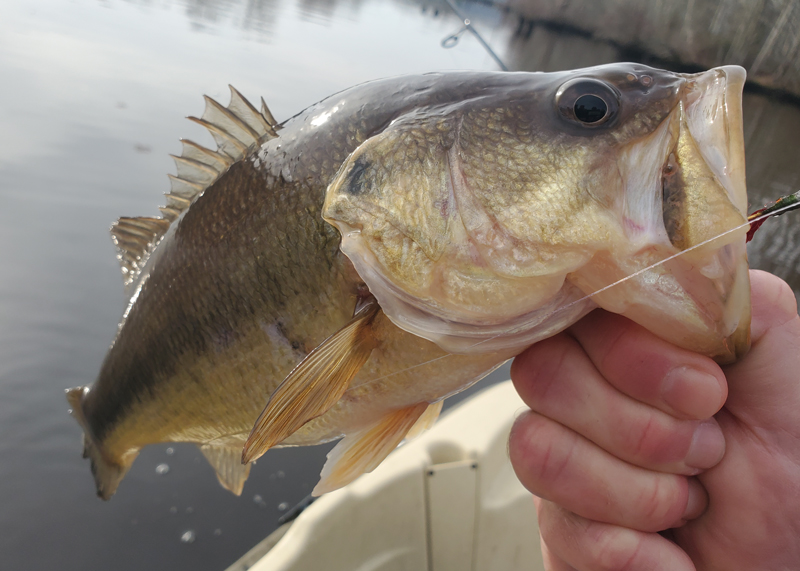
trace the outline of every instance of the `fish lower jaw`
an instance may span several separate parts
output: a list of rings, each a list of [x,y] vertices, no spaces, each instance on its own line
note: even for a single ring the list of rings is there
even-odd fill
[[[534,309],[513,317],[494,319],[490,316],[471,316],[445,311],[410,295],[400,289],[373,269],[365,269],[359,272],[369,286],[372,294],[377,298],[383,311],[396,326],[403,330],[433,342],[448,353],[501,353],[507,359],[534,343],[560,332],[598,306],[570,283],[565,282],[550,300]]]

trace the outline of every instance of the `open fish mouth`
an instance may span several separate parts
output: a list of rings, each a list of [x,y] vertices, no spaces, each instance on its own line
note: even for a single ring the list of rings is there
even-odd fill
[[[747,200],[745,180],[745,166],[744,143],[742,128],[742,106],[741,95],[746,77],[746,71],[738,66],[724,66],[699,74],[688,76],[685,94],[686,108],[685,113],[687,125],[706,163],[726,191],[733,205],[744,215],[747,208]]]
[[[653,326],[661,336],[712,355],[720,362],[734,361],[749,349],[750,303],[745,242],[747,205],[741,99],[746,70],[737,66],[725,66],[697,74],[684,75],[685,82],[680,89],[680,102],[663,123],[652,135],[633,144],[622,153],[620,164],[625,182],[624,227],[632,249],[626,262],[617,256],[616,264],[635,280],[640,276],[653,287],[651,303],[673,308],[663,326]],[[651,323],[654,313],[603,292],[591,295],[601,307],[626,315],[641,323]],[[604,288],[595,275],[582,289],[591,294],[593,288]],[[648,162],[662,165],[660,170],[643,168]],[[671,317],[679,315],[684,324],[678,326]]]
[[[694,248],[743,222],[747,206],[741,110],[741,92],[746,72],[738,66],[726,66],[698,74],[684,75],[679,102],[659,127],[650,135],[629,145],[622,151],[618,162],[624,183],[623,228],[635,251],[661,244],[671,244],[680,250]],[[721,240],[733,241],[739,237],[726,235]]]
[[[719,326],[723,339],[716,357],[721,362],[735,361],[750,349],[750,293],[745,234],[746,230],[747,202],[742,111],[742,91],[746,76],[745,70],[738,66],[724,66],[690,77],[687,83],[685,122],[705,165],[714,177],[717,187],[725,190],[724,196],[711,192],[702,194],[703,200],[688,217],[706,217],[705,226],[697,229],[697,234],[686,238],[686,247],[698,246],[701,256],[704,248],[709,248],[705,264],[699,270],[710,282],[719,297],[713,302],[720,307]],[[708,187],[701,184],[698,194]],[[710,210],[715,210],[716,218],[709,215]]]

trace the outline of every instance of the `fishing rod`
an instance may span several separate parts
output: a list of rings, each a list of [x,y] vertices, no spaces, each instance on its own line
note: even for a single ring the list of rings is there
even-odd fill
[[[507,67],[474,27],[469,19],[464,16],[458,9],[452,0],[444,0],[450,8],[463,23],[463,27],[461,29],[442,40],[441,44],[443,48],[451,48],[458,44],[461,36],[464,32],[469,32],[474,36],[503,71],[509,71]]]

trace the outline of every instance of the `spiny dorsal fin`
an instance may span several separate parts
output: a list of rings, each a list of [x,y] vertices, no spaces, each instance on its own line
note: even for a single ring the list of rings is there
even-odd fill
[[[429,407],[428,403],[423,402],[409,407],[391,412],[373,424],[353,433],[347,435],[329,452],[318,483],[312,492],[315,497],[345,486],[362,474],[373,471],[405,437],[421,416]]]
[[[219,148],[215,152],[189,140],[182,140],[182,155],[173,157],[177,171],[177,175],[168,175],[171,182],[170,192],[166,194],[166,204],[160,208],[162,218],[121,218],[111,229],[112,239],[117,247],[122,270],[124,283],[126,287],[135,281],[150,254],[171,223],[187,209],[197,197],[218,180],[234,163],[256,145],[276,137],[274,119],[265,107],[267,115],[261,115],[234,87],[230,86],[231,100],[227,108],[206,96],[206,109],[201,119],[189,118],[210,130]]]
[[[275,131],[279,130],[281,127],[274,118],[265,101],[262,96],[261,101],[262,110],[261,108],[261,115],[264,116],[268,123],[272,126]]]
[[[200,450],[214,469],[221,485],[226,489],[238,496],[242,493],[243,487],[249,475],[251,464],[243,465],[241,462],[241,446],[205,444],[199,446]]]
[[[236,160],[240,159],[247,151],[250,145],[237,139],[234,135],[229,134],[226,130],[213,123],[201,118],[191,117],[188,118],[206,128],[210,133],[218,146],[218,150],[230,156]]]
[[[263,115],[257,111],[253,105],[246,99],[230,84],[231,97],[228,109],[246,123],[261,137],[269,133],[273,138],[277,136],[274,129],[274,119],[267,108],[268,115]]]
[[[369,357],[376,343],[372,330],[372,324],[380,308],[375,298],[370,296],[350,322],[313,350],[284,380],[272,394],[264,410],[256,422],[242,452],[242,462],[247,463],[259,457],[272,447],[287,438],[309,420],[323,414],[341,398],[351,381]]]
[[[123,275],[123,282],[126,287],[135,279],[145,262],[147,257],[168,228],[170,223],[168,219],[143,217],[137,218],[126,218],[122,217],[111,228],[112,239],[117,249],[117,257],[120,263]]]

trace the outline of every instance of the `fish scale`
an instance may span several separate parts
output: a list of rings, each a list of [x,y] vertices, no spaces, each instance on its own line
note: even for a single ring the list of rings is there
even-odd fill
[[[666,139],[654,139],[654,128],[682,112],[679,103],[696,79],[629,63],[556,74],[448,73],[379,80],[338,93],[278,125],[264,103],[259,112],[233,88],[228,108],[208,98],[203,117],[191,119],[209,129],[219,148],[210,150],[185,140],[161,218],[122,218],[112,229],[130,302],[94,385],[68,391],[74,415],[84,429],[84,454],[90,458],[99,496],[109,499],[143,445],[169,441],[195,442],[213,466],[222,485],[238,495],[249,474],[249,462],[274,446],[315,444],[345,436],[331,452],[315,494],[335,489],[377,465],[405,436],[432,425],[445,398],[469,386],[530,343],[559,332],[599,304],[631,316],[669,340],[687,345],[700,338],[711,355],[730,337],[741,352],[741,333],[749,310],[742,295],[740,249],[728,241],[724,281],[700,278],[682,265],[658,274],[676,291],[700,290],[699,302],[686,293],[681,307],[661,289],[643,303],[664,312],[683,311],[664,327],[662,314],[640,316],[626,300],[645,299],[649,293],[631,282],[617,294],[592,295],[608,282],[678,250],[670,243],[648,244],[641,254],[627,241],[621,207],[628,192],[614,166],[644,148],[659,158],[644,166],[658,173],[667,159]],[[559,87],[586,76],[619,98],[619,113],[604,127],[582,125],[557,113]],[[699,209],[680,208],[695,181],[689,175],[673,193],[679,204],[669,212],[689,217]],[[715,194],[717,209],[726,209],[728,189],[707,181],[701,192]],[[733,309],[708,293],[715,287],[737,292]],[[709,306],[727,316],[724,324],[703,321]],[[729,220],[704,211],[711,227],[723,227]],[[632,80],[638,73],[655,79],[645,87]],[[661,208],[662,199],[642,202]],[[651,235],[664,242],[666,230]],[[662,194],[656,187],[639,191]]]

